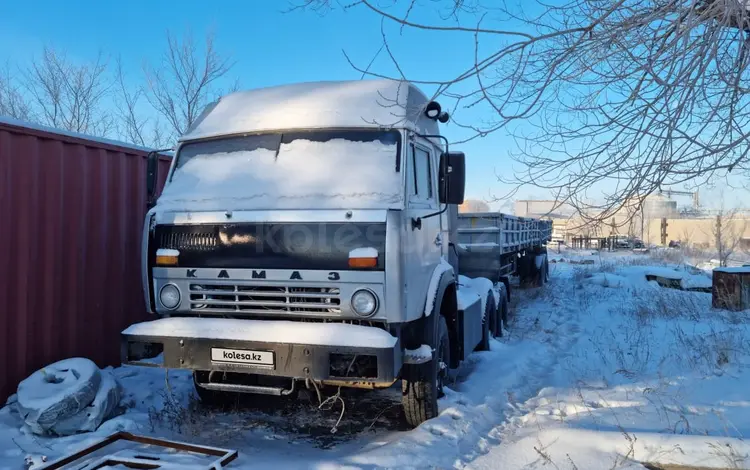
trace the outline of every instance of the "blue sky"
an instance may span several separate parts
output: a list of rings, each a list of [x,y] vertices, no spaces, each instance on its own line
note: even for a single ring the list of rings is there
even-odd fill
[[[190,30],[199,41],[209,29],[215,32],[217,50],[231,56],[236,64],[230,75],[238,78],[241,88],[252,88],[299,81],[343,79],[358,79],[361,75],[346,62],[342,48],[359,64],[366,65],[382,45],[380,19],[361,8],[334,11],[322,16],[309,11],[283,12],[290,4],[285,0],[222,1],[211,4],[190,0],[179,2],[149,2],[142,0],[119,2],[76,0],[68,2],[39,0],[31,2],[4,2],[0,19],[0,63],[7,61],[22,64],[41,52],[44,44],[65,51],[71,59],[90,60],[100,51],[113,58],[120,56],[128,74],[139,78],[144,60],[155,62],[164,50],[167,28],[178,35]],[[474,45],[472,36],[454,36],[405,30],[402,36],[394,25],[389,25],[387,30],[395,54],[409,77],[433,79],[452,76],[472,63]],[[485,199],[493,195],[502,196],[510,189],[497,181],[496,174],[512,172],[514,165],[507,153],[517,145],[502,131],[462,146],[467,155],[468,171],[467,196]],[[381,54],[373,65],[374,70],[389,72],[394,70],[387,54]],[[549,198],[542,190],[530,188],[519,191],[517,198]],[[449,138],[457,138],[460,132],[450,126],[442,128]],[[476,119],[487,118],[478,112]]]
[[[231,75],[239,77],[241,88],[252,88],[299,81],[343,79],[358,79],[361,75],[346,62],[342,49],[361,64],[367,65],[382,44],[379,19],[360,8],[320,15],[310,12],[283,13],[289,4],[285,1],[228,1],[211,4],[190,0],[182,2],[148,2],[141,0],[126,2],[101,2],[78,0],[67,2],[41,0],[33,2],[7,2],[0,17],[0,62],[22,63],[40,52],[45,44],[65,51],[72,59],[91,60],[100,51],[113,57],[120,56],[128,73],[138,77],[144,60],[155,61],[164,49],[166,29],[181,34],[190,29],[198,40],[209,30],[215,31],[217,49],[233,58],[236,63]],[[407,71],[421,77],[450,76],[471,58],[473,53],[471,38],[447,41],[445,35],[398,35],[397,28],[389,28],[395,51]],[[494,174],[510,164],[506,151],[514,143],[499,134],[462,147],[468,158],[469,196],[486,198],[493,194],[501,195],[508,189],[497,181]],[[392,70],[387,54],[381,53],[373,67],[379,70]],[[443,129],[451,138],[457,134],[448,127]]]

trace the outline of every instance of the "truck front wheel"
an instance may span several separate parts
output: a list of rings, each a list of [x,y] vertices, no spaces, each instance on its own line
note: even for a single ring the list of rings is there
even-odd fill
[[[435,330],[435,338],[432,346],[434,350],[432,361],[425,364],[404,366],[404,373],[402,379],[402,403],[406,421],[410,426],[415,427],[428,420],[438,415],[438,408],[437,401],[443,394],[443,387],[448,375],[448,369],[450,348],[447,324],[444,317],[439,316]]]

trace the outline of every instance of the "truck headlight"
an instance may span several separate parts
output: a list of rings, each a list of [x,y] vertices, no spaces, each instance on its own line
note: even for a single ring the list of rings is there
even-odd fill
[[[177,308],[180,303],[181,297],[179,289],[173,284],[167,284],[161,288],[159,296],[160,303],[166,308],[170,310]]]
[[[356,314],[360,316],[369,316],[375,313],[378,306],[377,296],[371,291],[367,289],[359,289],[352,295],[351,304],[353,309]]]

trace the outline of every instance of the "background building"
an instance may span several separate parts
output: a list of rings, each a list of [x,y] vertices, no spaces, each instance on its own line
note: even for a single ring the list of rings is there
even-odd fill
[[[458,207],[458,211],[462,213],[483,212],[489,212],[491,207],[485,202],[480,200],[472,199],[467,199]]]
[[[553,200],[536,200],[532,199],[518,200],[514,202],[514,214],[519,216],[551,219],[553,223],[553,240],[560,240],[570,244],[574,237],[602,238],[617,235],[642,240],[645,244],[658,245],[667,245],[671,241],[680,241],[682,245],[705,249],[715,249],[718,241],[717,226],[722,225],[721,235],[722,243],[734,246],[737,251],[750,251],[750,211],[722,211],[708,210],[701,207],[698,192],[666,190],[662,192],[644,197],[635,197],[625,203],[622,209],[606,220],[598,220],[596,211],[587,213],[585,218],[571,205]],[[666,222],[666,238],[662,238],[662,221]]]

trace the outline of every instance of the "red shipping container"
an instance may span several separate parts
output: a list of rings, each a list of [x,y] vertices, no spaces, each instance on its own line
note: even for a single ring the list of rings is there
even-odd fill
[[[141,239],[146,207],[146,170],[148,149],[41,127],[3,118],[0,122],[0,407],[15,390],[19,382],[38,368],[67,357],[88,357],[101,366],[119,364],[120,330],[146,318],[140,275]],[[160,160],[161,187],[170,163],[168,155]]]

